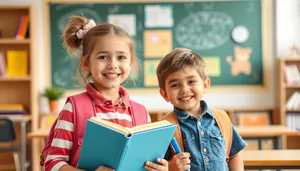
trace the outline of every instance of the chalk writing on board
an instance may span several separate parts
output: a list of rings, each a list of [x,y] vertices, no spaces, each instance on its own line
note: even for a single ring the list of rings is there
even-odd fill
[[[190,2],[188,3],[184,3],[184,6],[187,11],[189,11],[193,10],[195,6],[194,3]]]
[[[66,26],[69,21],[71,16],[77,15],[86,17],[86,18],[95,20],[96,23],[100,23],[102,20],[98,13],[95,11],[89,8],[82,8],[75,10],[64,15],[58,19],[58,28],[60,32],[63,32]]]
[[[73,5],[71,4],[60,4],[56,6],[55,9],[57,12],[58,12],[66,8],[67,8],[67,9],[71,7],[71,9]],[[84,4],[83,6],[86,8],[93,8],[93,4]]]
[[[206,11],[207,10],[213,9],[214,5],[212,2],[207,2],[203,3],[203,7]]]
[[[108,9],[108,11],[111,15],[112,14],[118,13],[121,9],[122,8],[118,5],[115,5],[111,7]]]
[[[61,61],[60,62],[55,64],[59,69],[54,72],[53,74],[53,78],[54,84],[60,87],[64,87],[63,88],[70,86],[68,84],[76,82],[76,70],[78,66],[79,62],[79,60],[77,60],[69,56],[63,56]],[[69,82],[69,80],[72,80],[72,82]],[[74,85],[70,85],[73,87],[74,87]]]
[[[225,13],[221,12],[205,11],[200,11],[202,12],[197,12],[190,15],[179,22],[175,29],[175,37],[182,46],[196,50],[207,50],[215,48],[221,46],[229,40],[231,31],[234,26],[234,22],[232,18]]]
[[[255,10],[255,4],[252,2],[248,2],[249,5],[246,10],[248,14],[249,13],[250,14],[254,12]]]

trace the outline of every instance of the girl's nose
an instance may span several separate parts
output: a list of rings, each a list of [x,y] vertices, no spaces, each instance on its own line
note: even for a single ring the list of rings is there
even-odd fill
[[[112,58],[109,62],[108,66],[106,67],[109,69],[117,69],[118,65],[118,61]]]

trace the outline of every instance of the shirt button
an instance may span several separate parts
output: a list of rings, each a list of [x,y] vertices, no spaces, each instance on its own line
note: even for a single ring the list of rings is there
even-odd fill
[[[203,152],[206,153],[207,151],[207,149],[205,148],[203,148]]]
[[[201,127],[201,123],[199,122],[197,122],[199,127],[200,125]]]
[[[207,162],[209,162],[209,158],[207,156],[205,159],[205,162],[209,163]]]
[[[202,132],[201,130],[200,135],[203,136],[204,134],[203,130]]]

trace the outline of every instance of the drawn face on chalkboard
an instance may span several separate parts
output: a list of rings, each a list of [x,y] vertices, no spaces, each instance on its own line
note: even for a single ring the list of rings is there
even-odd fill
[[[211,79],[207,78],[203,81],[198,72],[195,68],[187,65],[184,65],[183,69],[180,70],[169,75],[165,81],[166,85],[165,87],[165,91],[161,89],[160,92],[161,94],[167,102],[171,102],[174,106],[189,114],[193,115],[197,117],[203,112],[200,106],[200,100],[202,99],[203,95],[208,89],[210,85],[210,80]]]
[[[128,42],[131,41],[127,38],[110,34],[111,35],[101,36],[96,40],[90,57],[89,64],[86,68],[86,70],[91,72],[94,82],[96,89],[101,93],[105,94],[105,92],[110,91],[114,89],[118,92],[120,84],[126,80],[131,70],[132,63],[131,60],[132,56]]]

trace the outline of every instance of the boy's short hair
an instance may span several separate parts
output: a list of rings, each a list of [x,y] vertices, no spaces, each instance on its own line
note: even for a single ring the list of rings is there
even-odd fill
[[[156,70],[156,72],[160,89],[165,90],[165,81],[169,75],[180,70],[185,66],[183,65],[188,65],[196,69],[203,81],[207,78],[205,61],[203,59],[199,54],[189,49],[185,48],[176,48],[164,57],[160,62]]]

